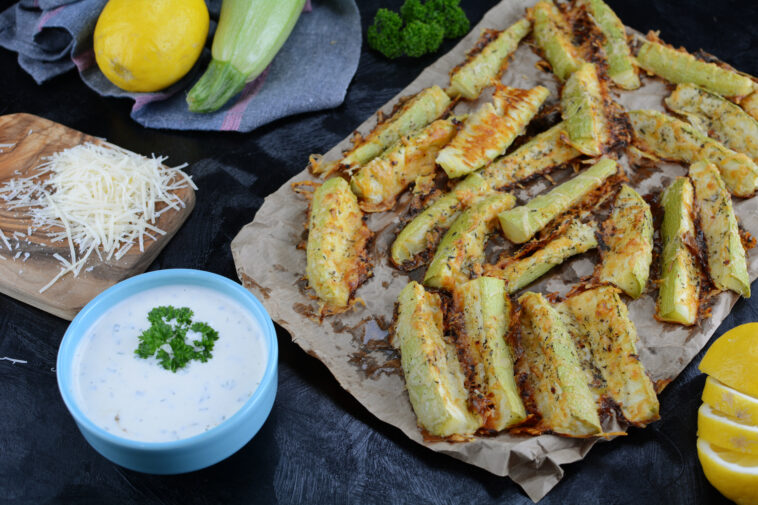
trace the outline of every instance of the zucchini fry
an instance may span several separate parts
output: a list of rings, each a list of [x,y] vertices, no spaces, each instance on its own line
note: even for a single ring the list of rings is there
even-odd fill
[[[425,256],[436,246],[441,235],[459,216],[463,208],[471,202],[475,201],[489,190],[489,185],[477,174],[471,174],[462,181],[449,193],[439,198],[407,224],[396,237],[391,247],[391,259],[396,267],[406,270],[411,270],[423,264],[429,259]]]
[[[520,42],[531,30],[531,22],[525,18],[518,21],[502,32],[490,31],[484,33],[480,43],[484,42],[486,37],[493,37],[478,52],[472,51],[467,57],[467,61],[462,65],[454,69],[450,79],[450,86],[446,92],[452,97],[460,96],[466,99],[473,100],[477,98],[483,89],[491,85],[493,80],[497,79],[507,64],[507,59],[517,48]]]
[[[475,403],[479,405],[484,414],[483,428],[499,431],[523,421],[526,417],[526,412],[515,381],[513,365],[514,357],[505,337],[511,324],[511,302],[505,291],[503,281],[493,278],[481,277],[457,286],[454,296],[454,310],[463,315],[463,324],[457,341],[470,362],[469,388],[476,396]]]
[[[505,210],[512,208],[515,203],[515,198],[507,193],[494,193],[477,202],[463,212],[452,225],[443,238],[425,274],[424,282],[426,286],[444,289],[452,292],[456,286],[469,280],[477,267],[484,262],[484,251],[488,237],[495,229],[497,215]]]
[[[679,84],[674,92],[664,100],[666,105],[673,111],[684,116],[704,134],[714,138],[733,150],[747,155],[755,162],[758,158],[758,121],[745,112],[738,106],[720,96],[691,84]]]
[[[435,121],[416,134],[405,136],[386,151],[363,166],[351,179],[351,189],[361,199],[360,206],[366,212],[379,212],[389,210],[393,207],[398,196],[418,177],[433,174],[436,168],[434,160],[440,148],[449,142],[457,131],[457,125],[450,119]]]
[[[646,40],[638,52],[636,59],[639,66],[649,72],[657,75],[673,83],[692,83],[723,96],[746,96],[753,90],[753,83],[751,79],[721,67],[713,63],[707,63],[696,58],[682,49],[676,49],[653,40]]]
[[[311,203],[308,230],[306,276],[309,284],[314,290],[323,304],[320,314],[330,314],[343,311],[348,308],[355,291],[370,274],[370,262],[367,255],[367,245],[372,235],[365,223],[356,198],[351,191],[347,182],[338,176],[329,179],[315,190]]]
[[[605,37],[603,45],[608,67],[607,71],[610,78],[617,86],[627,90],[632,90],[640,87],[640,81],[636,71],[636,66],[627,43],[626,30],[622,22],[608,5],[601,0],[581,0],[580,4],[585,5],[591,17]]]
[[[737,221],[732,205],[731,198],[715,166],[710,163],[701,161],[690,165],[689,176],[694,186],[696,207],[698,212],[700,226],[705,238],[709,273],[716,287],[722,290],[731,290],[745,297],[750,298],[750,280],[747,270],[745,249],[742,244]]]
[[[596,371],[602,379],[599,393],[609,396],[619,405],[625,418],[635,426],[643,426],[659,419],[659,404],[653,385],[637,355],[636,344],[638,337],[635,326],[629,317],[627,308],[618,295],[616,288],[603,286],[574,295],[558,305],[557,309],[569,327],[579,348],[588,349]]]
[[[520,377],[525,383],[541,417],[536,431],[551,431],[559,434],[576,437],[586,437],[598,434],[602,431],[595,401],[588,384],[586,374],[581,367],[577,350],[567,328],[558,313],[542,295],[537,293],[527,292],[518,299],[522,307],[521,322],[521,344],[524,350],[523,365],[527,370],[521,370]]]
[[[618,164],[610,158],[603,158],[585,171],[549,191],[534,198],[526,204],[501,213],[498,217],[504,234],[511,242],[519,244],[529,240],[556,217],[580,202],[590,193],[604,184],[607,179],[617,173],[619,169]]]
[[[758,187],[758,166],[747,155],[733,151],[719,142],[704,135],[691,125],[666,114],[651,110],[637,110],[627,113],[634,131],[634,142],[636,146],[661,158],[690,164],[702,159],[712,162],[717,166],[727,187],[732,194],[739,197],[751,197]]]
[[[603,223],[603,239],[608,249],[602,253],[602,261],[598,269],[597,278],[602,283],[610,283],[618,287],[632,298],[639,298],[647,283],[652,259],[653,237],[653,224],[651,211],[649,206],[636,191],[624,184],[616,198],[610,217]]]
[[[349,150],[341,160],[335,163],[328,163],[312,165],[311,169],[314,174],[330,174],[340,168],[351,170],[361,166],[373,159],[404,136],[424,127],[442,115],[448,108],[451,102],[449,96],[437,85],[425,89],[406,101],[388,118],[380,123],[365,137],[361,139]]]
[[[454,346],[445,340],[440,295],[426,292],[421,284],[411,281],[401,292],[398,298],[398,311],[393,343],[400,349],[401,363],[411,404],[416,415],[419,426],[434,436],[447,437],[455,435],[471,435],[481,425],[481,420],[467,409],[467,392],[464,386],[464,376]]]
[[[663,249],[661,261],[661,274],[656,311],[656,318],[662,321],[677,323],[687,326],[693,325],[696,320],[699,305],[700,273],[696,260],[688,246],[695,243],[695,228],[693,220],[694,190],[688,178],[678,177],[663,193],[661,203],[664,209],[664,217],[660,232],[663,243]]]
[[[567,136],[567,143],[584,154],[594,157],[601,155],[610,138],[607,119],[605,114],[601,84],[597,75],[595,65],[588,63],[584,63],[568,78],[562,90],[561,101],[563,122]]]
[[[571,32],[565,20],[560,12],[550,0],[544,0],[536,3],[528,12],[533,22],[533,34],[536,43],[544,57],[551,66],[553,72],[561,81],[565,81],[572,73],[578,69],[583,62],[576,47],[571,42]]]
[[[577,221],[572,221],[565,230],[536,250],[528,245],[514,255],[504,257],[494,265],[486,265],[484,271],[485,276],[501,278],[504,282],[506,291],[511,294],[521,289],[536,280],[556,266],[561,264],[569,258],[594,248],[598,245],[595,235],[595,226]]]
[[[564,128],[563,123],[559,123],[544,132],[540,133],[511,153],[496,160],[482,170],[481,175],[489,184],[492,188],[499,189],[527,179],[535,175],[543,173],[578,157],[582,154],[561,139],[561,132]]]

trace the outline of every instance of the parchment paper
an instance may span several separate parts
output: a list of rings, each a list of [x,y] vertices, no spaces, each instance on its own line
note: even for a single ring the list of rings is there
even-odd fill
[[[315,179],[304,170],[267,198],[253,221],[242,229],[231,245],[239,277],[247,288],[260,298],[273,320],[289,331],[295,343],[326,364],[342,386],[378,418],[400,429],[411,439],[435,451],[444,453],[502,476],[510,476],[535,502],[546,495],[564,475],[561,465],[582,459],[597,440],[578,440],[551,435],[533,436],[514,436],[506,433],[465,443],[427,442],[423,440],[405,390],[403,378],[397,371],[397,355],[387,346],[386,337],[397,295],[409,280],[409,276],[391,267],[386,256],[408,203],[408,196],[401,199],[394,211],[370,215],[368,225],[378,233],[371,252],[374,262],[374,276],[356,292],[365,303],[346,313],[326,318],[320,325],[307,315],[317,313],[317,303],[307,291],[303,278],[306,264],[305,251],[296,247],[304,238],[307,202],[292,191],[290,183]],[[676,377],[705,344],[738,299],[733,293],[720,293],[712,307],[712,317],[703,321],[699,328],[689,329],[677,325],[660,323],[653,319],[656,291],[648,285],[648,292],[636,301],[626,300],[640,337],[639,354],[653,381],[666,383]],[[502,1],[488,12],[477,26],[452,50],[426,69],[406,88],[382,108],[388,113],[399,97],[409,95],[433,84],[448,86],[448,71],[463,60],[465,52],[473,46],[483,28],[504,29],[519,19],[532,0]],[[558,101],[557,79],[534,66],[540,60],[526,44],[521,44],[502,79],[505,84],[522,88],[543,84],[552,92],[549,100]],[[527,289],[535,291],[565,293],[578,279],[591,273],[598,256],[592,253],[570,261]],[[686,167],[664,163],[652,170],[633,170],[622,160],[632,185],[643,195],[657,192],[676,176],[686,175]],[[664,82],[644,77],[644,86],[633,92],[613,92],[616,100],[628,109],[647,108],[663,110],[662,97],[669,95]],[[736,212],[743,226],[754,236],[758,236],[758,198],[750,200],[735,200]],[[549,183],[542,179],[515,193],[522,203],[526,197],[546,189]],[[346,138],[325,155],[326,160],[338,159],[341,152],[350,146]],[[752,250],[748,263],[751,280],[758,276],[758,254]],[[357,129],[363,133],[369,132],[377,120],[372,116]],[[570,174],[552,174],[558,182]]]

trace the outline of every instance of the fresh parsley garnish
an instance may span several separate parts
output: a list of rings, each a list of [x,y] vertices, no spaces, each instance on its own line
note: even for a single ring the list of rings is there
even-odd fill
[[[146,359],[154,355],[165,369],[175,372],[189,363],[192,359],[204,362],[213,357],[211,353],[215,342],[219,337],[218,332],[203,322],[192,322],[193,312],[189,307],[176,308],[172,306],[160,306],[153,309],[148,313],[147,318],[152,325],[139,336],[140,343],[135,352],[137,356]],[[201,338],[188,343],[186,337],[189,331],[199,334]],[[169,345],[170,353],[164,346]]]

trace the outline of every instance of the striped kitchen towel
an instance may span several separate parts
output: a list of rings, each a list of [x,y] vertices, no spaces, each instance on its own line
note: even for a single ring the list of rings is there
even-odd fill
[[[18,53],[18,64],[39,83],[74,68],[90,88],[103,96],[126,97],[134,101],[130,117],[146,127],[185,130],[249,131],[280,118],[300,113],[334,108],[342,103],[348,86],[357,68],[362,40],[359,12],[354,0],[309,0],[291,35],[267,69],[256,80],[251,82],[221,110],[208,114],[195,114],[188,111],[185,99],[186,94],[210,61],[210,46],[222,0],[207,0],[211,18],[211,32],[202,55],[193,69],[179,82],[164,90],[154,93],[132,93],[121,90],[109,82],[97,67],[92,47],[92,35],[97,18],[107,0],[21,0],[0,14],[0,46]]]

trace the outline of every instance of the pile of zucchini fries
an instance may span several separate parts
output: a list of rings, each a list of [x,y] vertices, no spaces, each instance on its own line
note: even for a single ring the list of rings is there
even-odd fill
[[[389,254],[394,267],[407,272],[425,266],[422,283],[412,281],[399,293],[391,340],[400,353],[407,391],[419,425],[426,435],[459,441],[506,430],[529,434],[552,433],[573,437],[604,436],[603,421],[611,415],[621,422],[642,427],[659,418],[656,391],[636,353],[637,333],[623,300],[659,288],[655,319],[687,326],[698,323],[705,294],[726,290],[750,297],[745,245],[732,205],[732,197],[752,198],[758,185],[758,83],[726,65],[703,61],[681,49],[671,48],[651,33],[645,40],[630,40],[621,21],[602,0],[578,0],[561,4],[541,0],[528,9],[524,18],[502,31],[487,29],[463,63],[452,70],[447,90],[434,85],[403,101],[335,163],[311,163],[312,172],[327,179],[314,190],[309,209],[306,276],[321,305],[321,317],[348,310],[357,299],[355,293],[372,271],[368,248],[372,234],[365,223],[365,213],[393,211],[402,192],[429,193],[422,207],[399,228]],[[550,93],[546,88],[516,89],[499,83],[511,55],[526,40],[561,83],[560,122],[509,149],[540,112]],[[619,159],[628,149],[649,159],[678,162],[689,166],[689,177],[678,177],[657,195],[640,196],[628,183]],[[523,290],[554,267],[595,248],[599,258],[592,276],[574,287],[564,299]],[[620,92],[639,88],[641,74],[666,79],[673,91],[664,103],[671,114],[648,110],[625,111],[608,93],[612,86]],[[517,185],[566,165],[574,166],[576,175],[526,202],[519,202],[510,191]],[[519,248],[488,264],[485,251],[489,238],[497,232]],[[466,116],[452,114],[458,100],[476,100],[489,87],[492,97]],[[663,209],[659,227],[655,227],[650,202]],[[659,264],[651,270],[656,242],[660,245]]]

